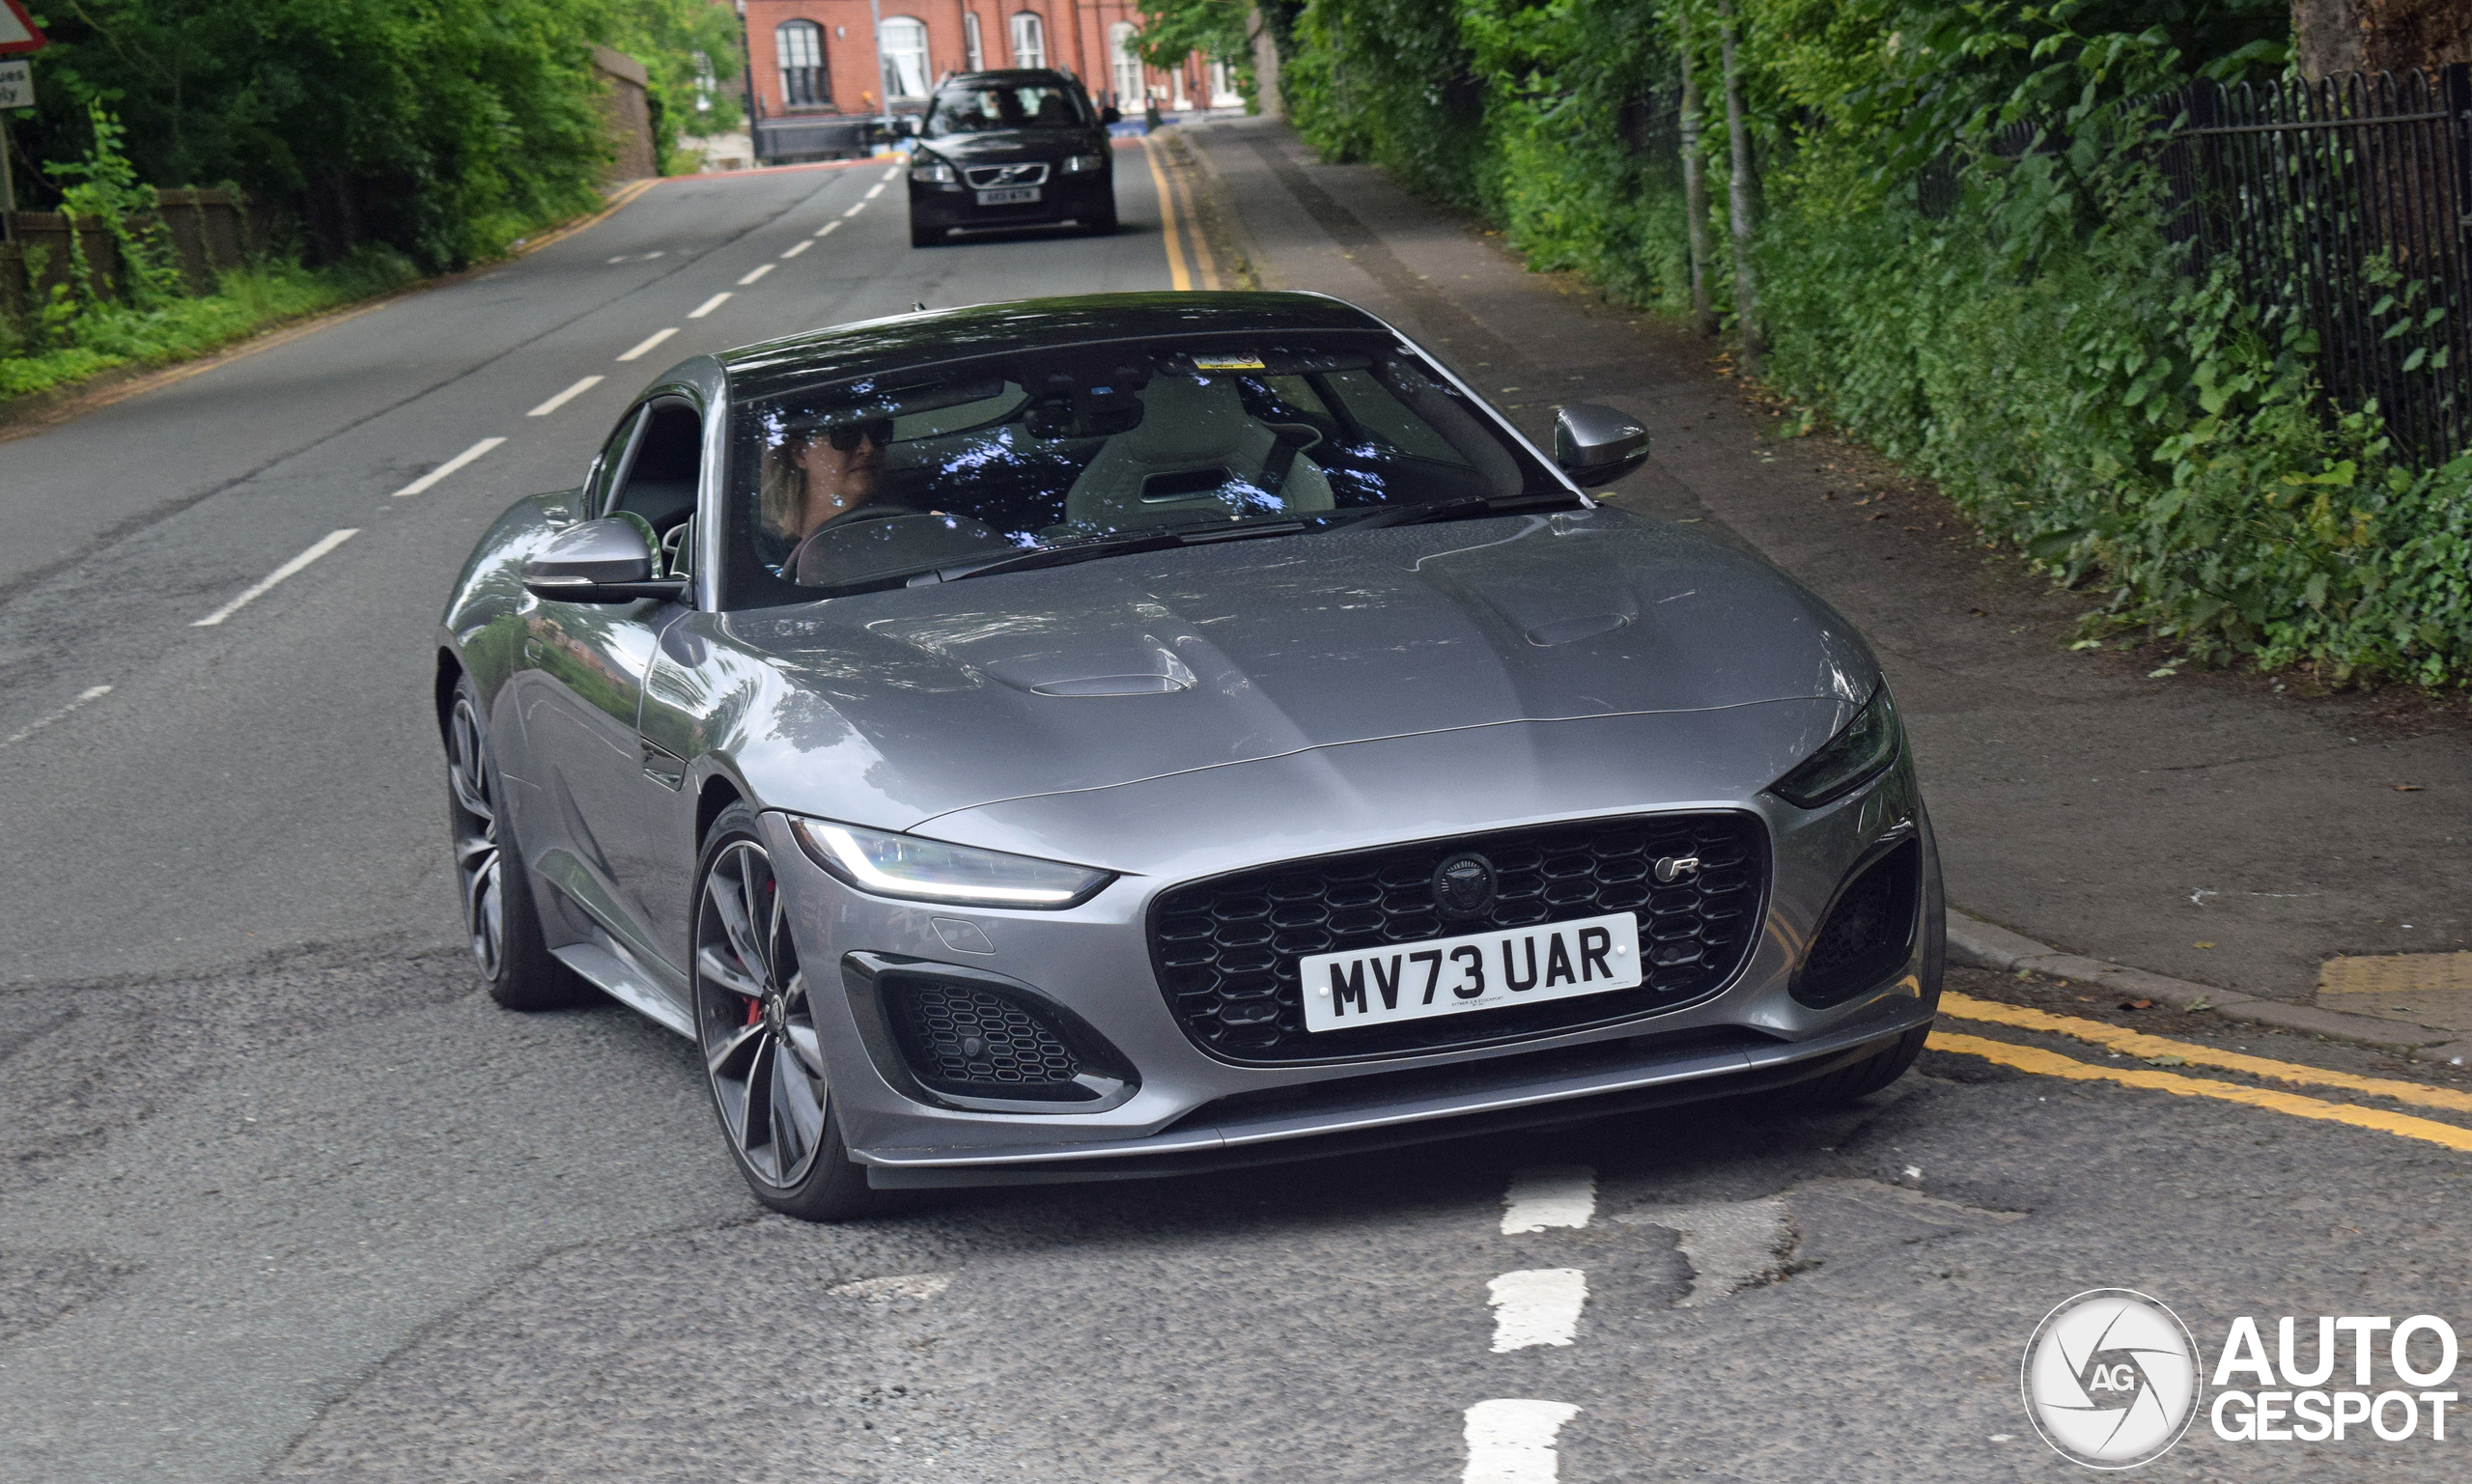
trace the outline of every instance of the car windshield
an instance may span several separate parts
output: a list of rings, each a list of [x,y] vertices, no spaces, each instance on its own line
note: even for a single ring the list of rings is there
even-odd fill
[[[1322,335],[1288,344],[1118,343],[962,362],[744,403],[736,410],[732,476],[741,551],[755,569],[745,599],[784,602],[1024,553],[1115,544],[1127,537],[1197,538],[1310,529],[1391,509],[1407,519],[1426,506],[1484,508],[1487,501],[1531,494],[1569,495],[1551,472],[1412,352],[1387,337]]]
[[[1056,84],[950,87],[935,95],[924,126],[929,138],[1028,127],[1082,127],[1091,122],[1075,89]]]

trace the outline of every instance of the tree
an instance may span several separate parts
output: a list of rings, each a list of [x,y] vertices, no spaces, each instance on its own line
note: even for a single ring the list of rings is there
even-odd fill
[[[2462,0],[2291,0],[2291,23],[2296,62],[2304,74],[2314,79],[2332,72],[2400,70],[2472,61],[2472,5]]]

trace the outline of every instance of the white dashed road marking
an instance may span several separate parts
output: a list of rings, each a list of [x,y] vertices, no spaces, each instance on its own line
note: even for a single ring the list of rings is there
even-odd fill
[[[600,383],[604,378],[599,375],[593,375],[581,378],[530,410],[527,415],[531,417],[544,417],[555,411],[573,399]]]
[[[873,1303],[885,1303],[904,1299],[924,1301],[938,1297],[949,1287],[952,1276],[946,1273],[888,1275],[857,1280],[833,1286],[826,1290],[827,1294],[858,1299]]]
[[[1468,1459],[1462,1484],[1553,1484],[1558,1476],[1557,1434],[1581,1409],[1566,1403],[1531,1399],[1497,1399],[1477,1403],[1464,1413]]]
[[[1496,1310],[1496,1329],[1492,1351],[1497,1354],[1539,1346],[1570,1346],[1588,1293],[1584,1273],[1576,1269],[1521,1270],[1502,1274],[1488,1282],[1489,1302]]]
[[[114,687],[109,685],[98,685],[83,691],[70,702],[37,720],[0,742],[0,746],[8,746],[20,742],[64,718],[80,708],[111,692]]]
[[[635,360],[659,346],[677,332],[677,327],[665,327],[650,336],[615,358],[621,362]]]
[[[882,179],[885,182],[889,182],[898,178],[905,167],[897,163],[887,170]]]
[[[886,187],[885,182],[880,182],[869,189],[865,194],[864,200],[873,200],[880,196]],[[886,176],[886,182],[890,180],[891,176]]]
[[[841,225],[841,221],[837,219],[827,223],[813,235],[813,238],[821,238],[829,235]]]
[[[736,281],[742,287],[752,285],[773,270],[775,264],[768,263],[759,266]]]
[[[780,255],[782,261],[795,258],[806,251],[812,244],[812,239],[802,239]]]
[[[688,314],[688,318],[698,319],[706,317],[734,295],[731,291],[724,291],[715,294]]]
[[[843,217],[852,217],[857,214],[863,210],[867,203],[866,199],[862,198],[859,202],[856,203],[843,213]]]
[[[1517,1170],[1511,1178],[1501,1226],[1503,1235],[1517,1235],[1554,1227],[1586,1228],[1593,1213],[1595,1200],[1594,1171],[1587,1166],[1538,1166]]]
[[[220,607],[202,619],[193,622],[192,627],[213,627],[221,625],[230,616],[357,534],[357,528],[345,528],[330,533]]]
[[[494,436],[482,439],[448,461],[395,492],[397,498],[418,495],[472,462],[506,441],[503,437]]]

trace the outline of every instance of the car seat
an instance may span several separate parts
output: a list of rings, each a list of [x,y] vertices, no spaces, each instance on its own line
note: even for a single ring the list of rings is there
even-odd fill
[[[1077,479],[1066,495],[1066,521],[1117,527],[1189,519],[1195,515],[1315,514],[1333,509],[1333,492],[1321,469],[1298,451],[1298,444],[1246,414],[1233,379],[1162,375],[1142,391],[1143,414],[1139,425],[1110,438]],[[1263,509],[1257,491],[1277,496],[1275,507]]]

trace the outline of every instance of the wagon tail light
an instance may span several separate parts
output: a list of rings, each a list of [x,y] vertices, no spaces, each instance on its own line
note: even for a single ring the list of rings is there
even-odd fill
[[[1887,686],[1883,680],[1858,714],[1813,755],[1770,786],[1770,791],[1802,808],[1815,808],[1846,795],[1884,770],[1896,757],[1902,742],[1902,728]]]
[[[791,819],[790,829],[803,851],[825,870],[845,884],[875,895],[964,906],[1053,910],[1079,905],[1114,880],[1114,874],[1080,866],[806,819]]]

